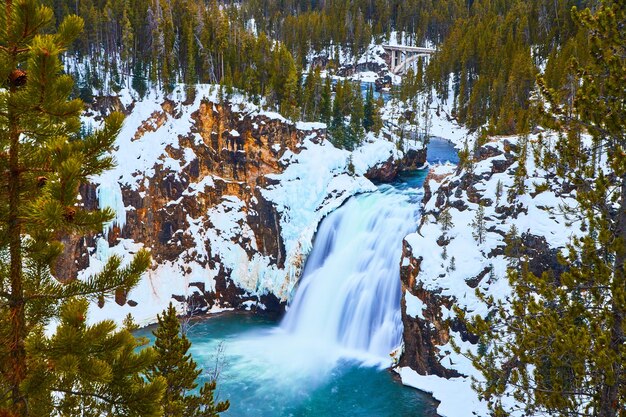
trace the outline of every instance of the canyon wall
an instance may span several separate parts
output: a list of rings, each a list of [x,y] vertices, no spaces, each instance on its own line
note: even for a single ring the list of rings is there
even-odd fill
[[[182,91],[175,91],[168,99],[153,97],[125,104],[118,100],[93,110],[85,119],[85,123],[97,126],[102,114],[113,108],[124,110],[128,116],[113,153],[118,163],[115,169],[81,188],[82,204],[90,208],[110,206],[117,212],[115,220],[99,235],[87,237],[65,237],[66,255],[54,271],[60,279],[79,278],[97,272],[112,254],[128,259],[140,247],[150,248],[154,264],[137,288],[128,294],[117,294],[115,301],[92,311],[94,317],[120,317],[130,312],[141,322],[148,322],[171,300],[179,300],[190,311],[196,312],[226,308],[262,309],[277,312],[282,310],[298,278],[319,221],[353,194],[375,190],[372,180],[389,180],[396,176],[404,156],[391,142],[369,136],[353,153],[335,148],[326,138],[325,124],[291,123],[275,113],[266,112],[238,96],[221,99],[215,87],[199,86],[194,99],[182,100]]]

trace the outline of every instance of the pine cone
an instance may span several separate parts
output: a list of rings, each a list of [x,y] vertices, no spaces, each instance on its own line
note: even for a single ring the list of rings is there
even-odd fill
[[[27,80],[27,73],[20,69],[14,69],[9,75],[9,85],[12,87],[20,87],[26,84]]]
[[[65,208],[64,213],[64,217],[66,221],[70,222],[74,220],[76,213],[76,209],[73,207],[69,207],[69,206]]]

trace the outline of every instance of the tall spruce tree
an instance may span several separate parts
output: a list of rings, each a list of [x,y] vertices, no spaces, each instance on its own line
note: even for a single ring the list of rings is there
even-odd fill
[[[196,381],[202,371],[197,365],[188,352],[191,345],[185,334],[181,334],[181,327],[174,308],[170,302],[169,306],[158,318],[158,328],[153,332],[155,339],[154,347],[157,355],[157,359],[151,369],[150,378],[163,376],[166,381],[166,390],[161,402],[164,417],[219,417],[219,413],[226,411],[230,405],[228,400],[216,403],[214,396],[217,381],[206,382],[197,393],[193,392],[199,387]]]
[[[363,138],[363,130],[362,123],[364,115],[364,108],[361,90],[357,89],[354,91],[350,114],[350,120],[348,132],[349,138],[349,142],[347,145],[347,149],[352,150],[358,145],[359,145]]]
[[[335,89],[335,97],[332,103],[332,116],[329,129],[332,143],[337,147],[344,148],[347,140],[347,135],[343,110],[345,99],[345,95],[343,83],[337,82]]]
[[[484,243],[486,232],[485,209],[483,203],[481,202],[477,210],[475,217],[470,224],[470,226],[473,230],[472,235],[476,241],[480,244]]]
[[[103,129],[83,138],[79,135],[82,101],[68,99],[73,87],[72,77],[64,74],[59,57],[83,29],[83,21],[75,16],[69,16],[60,24],[56,33],[48,32],[54,15],[50,9],[33,0],[8,0],[0,10],[0,164],[0,341],[0,414],[8,416],[101,415],[157,416],[159,411],[158,402],[163,386],[160,378],[148,383],[142,376],[151,360],[151,351],[134,355],[137,342],[126,330],[116,331],[111,321],[89,326],[85,326],[86,300],[96,300],[110,295],[116,290],[127,291],[137,282],[151,260],[143,250],[124,268],[119,257],[112,257],[101,272],[82,281],[53,270],[55,261],[64,249],[58,238],[66,234],[100,231],[103,223],[114,217],[110,210],[88,211],[77,200],[79,185],[112,166],[113,160],[108,155],[124,117],[114,112],[106,121]],[[60,315],[60,323],[53,336],[47,336],[43,330]]]
[[[364,109],[363,126],[366,132],[372,131],[374,126],[374,120],[376,109],[376,105],[374,97],[374,87],[370,84],[367,92],[364,105]]]
[[[326,76],[324,84],[321,95],[320,104],[320,121],[329,125],[331,121],[332,113],[332,89],[330,76]]]
[[[153,349],[144,347],[144,343],[136,339],[128,328],[118,329],[113,321],[107,320],[91,325],[86,324],[88,301],[82,297],[75,297],[62,304],[58,314],[59,326],[51,337],[42,336],[40,330],[32,331],[27,340],[27,350],[29,371],[21,390],[27,394],[28,409],[24,415],[42,417],[54,415],[65,417],[83,416],[88,417],[115,416],[158,417],[162,415],[159,400],[163,392],[164,382],[162,377],[155,378],[151,383],[146,383],[145,377],[156,356]]]
[[[494,415],[506,415],[516,407],[524,415],[594,416],[609,417],[626,415],[626,99],[626,0],[603,0],[595,13],[573,10],[573,17],[588,33],[592,59],[584,66],[575,64],[578,85],[572,111],[555,100],[556,93],[539,81],[549,105],[550,123],[564,133],[556,148],[557,158],[549,158],[557,173],[576,188],[577,212],[585,226],[580,237],[574,238],[561,258],[564,273],[548,270],[538,277],[529,271],[529,262],[522,247],[512,259],[509,277],[513,292],[509,309],[499,304],[488,321],[477,317],[470,327],[488,348],[472,358],[475,364],[487,381],[476,385],[478,392],[487,399]],[[517,400],[517,405],[506,404],[502,399],[509,396]],[[591,137],[590,142],[582,139],[583,132]]]

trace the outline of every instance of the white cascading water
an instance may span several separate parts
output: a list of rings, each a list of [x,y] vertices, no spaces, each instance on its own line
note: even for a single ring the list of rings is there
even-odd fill
[[[379,358],[389,358],[389,353],[401,344],[403,326],[400,314],[401,293],[399,271],[403,238],[415,230],[418,213],[418,205],[415,200],[417,190],[400,191],[392,186],[381,186],[378,192],[352,198],[343,206],[324,219],[318,230],[313,249],[307,261],[303,275],[289,309],[281,325],[286,332],[301,339],[323,341],[351,351],[361,352]]]

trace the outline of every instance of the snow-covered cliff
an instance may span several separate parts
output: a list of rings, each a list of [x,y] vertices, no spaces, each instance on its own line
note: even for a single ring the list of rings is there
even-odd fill
[[[172,299],[187,303],[186,308],[202,310],[243,307],[279,310],[289,296],[296,282],[320,220],[352,195],[374,190],[376,186],[365,176],[372,176],[403,155],[392,142],[369,136],[353,153],[335,148],[326,138],[325,125],[308,123],[293,124],[275,113],[264,111],[237,95],[221,101],[216,86],[198,86],[194,100],[186,99],[183,89],[178,87],[167,99],[152,94],[140,102],[123,95],[116,103],[128,116],[116,143],[117,168],[94,180],[94,185],[81,190],[84,204],[94,207],[112,207],[117,213],[116,219],[98,236],[86,239],[66,238],[67,251],[78,261],[64,265],[66,275],[84,276],[100,269],[109,256],[116,253],[126,259],[141,247],[150,248],[154,263],[137,287],[128,294],[118,294],[115,301],[91,309],[91,318],[121,318],[130,312],[139,323],[148,324]],[[84,119],[87,126],[97,126],[101,113],[94,111]]]

